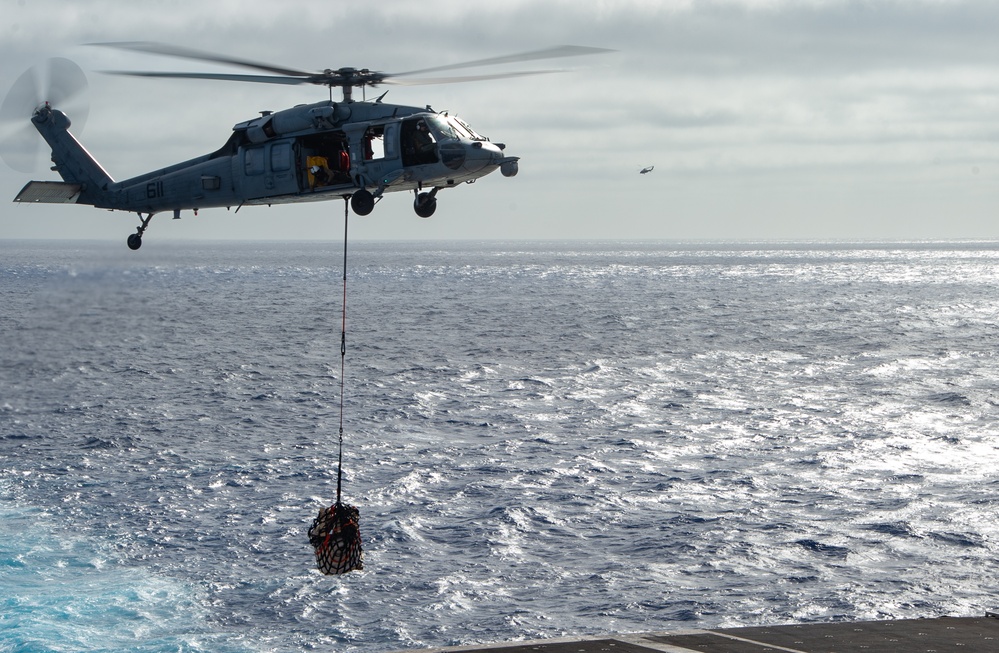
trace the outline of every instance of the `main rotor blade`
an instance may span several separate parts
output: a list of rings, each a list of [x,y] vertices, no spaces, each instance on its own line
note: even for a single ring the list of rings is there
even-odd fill
[[[562,70],[540,70],[538,71],[524,71],[483,75],[430,78],[404,79],[396,79],[392,77],[388,77],[381,82],[389,85],[410,86],[443,84],[511,78],[565,72]]]
[[[199,79],[229,81],[263,83],[289,85],[296,85],[310,83],[324,83],[321,81],[315,82],[309,77],[273,76],[238,74],[204,73],[170,72],[135,71],[102,71],[108,74],[139,77],[160,78]]]
[[[132,71],[105,71],[110,74],[154,78],[198,79],[290,85],[309,83],[320,85],[343,87],[377,86],[382,83],[401,85],[416,85],[439,84],[506,78],[558,72],[553,70],[512,72],[500,74],[418,79],[407,82],[393,78],[419,74],[473,67],[614,52],[608,49],[582,46],[567,45],[527,52],[392,74],[349,68],[312,73],[175,46],[153,42],[121,42],[93,43],[91,45],[233,65],[274,73],[274,76],[217,73]]]
[[[396,77],[473,67],[556,58],[606,53],[613,52],[615,50],[583,46],[563,45],[550,48],[460,63],[422,69],[390,74],[389,77]]]
[[[264,71],[286,76],[309,76],[313,74],[306,72],[238,58],[225,56],[189,48],[153,42],[140,41],[132,42],[114,42],[92,43],[90,45],[161,55],[194,60],[221,63]],[[249,81],[260,81],[258,80],[245,80]]]

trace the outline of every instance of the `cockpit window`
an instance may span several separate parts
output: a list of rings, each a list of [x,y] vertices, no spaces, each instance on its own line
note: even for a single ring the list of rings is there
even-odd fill
[[[461,139],[480,141],[487,141],[487,139],[478,134],[466,123],[456,116],[437,115],[428,117],[427,121],[440,140]]]
[[[432,130],[437,136],[439,140],[457,140],[459,137],[458,133],[454,130],[453,126],[444,119],[438,116],[429,116],[425,119],[430,125]]]
[[[448,117],[448,123],[451,127],[460,137],[471,140],[474,139],[473,132],[465,127],[462,123],[453,117]]]
[[[483,141],[489,140],[474,131],[470,126],[461,119],[456,116],[453,116],[448,119],[461,131],[467,132],[468,136],[466,136],[472,140]]]

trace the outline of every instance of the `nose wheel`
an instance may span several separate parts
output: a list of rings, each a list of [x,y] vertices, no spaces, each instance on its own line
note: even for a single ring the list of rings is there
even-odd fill
[[[127,245],[129,249],[134,251],[139,249],[142,244],[142,236],[154,214],[150,213],[143,219],[141,212],[139,215],[141,222],[140,226],[137,229],[136,233],[129,235],[127,239]]]

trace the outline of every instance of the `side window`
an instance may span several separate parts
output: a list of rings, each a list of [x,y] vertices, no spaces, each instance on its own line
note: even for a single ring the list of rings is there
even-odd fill
[[[398,158],[398,130],[399,126],[397,122],[385,126],[384,133],[384,158],[389,159]]]
[[[292,165],[292,152],[291,143],[276,143],[271,148],[271,170],[274,172],[280,172],[290,170]]]
[[[262,147],[249,148],[244,150],[244,168],[245,174],[249,176],[262,174],[265,170],[264,152]]]
[[[384,138],[384,127],[379,125],[368,127],[365,133],[364,138],[365,159],[370,160],[381,159],[385,158]]]

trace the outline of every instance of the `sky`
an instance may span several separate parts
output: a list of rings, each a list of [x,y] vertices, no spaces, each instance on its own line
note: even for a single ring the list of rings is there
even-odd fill
[[[327,89],[193,80],[144,79],[103,74],[103,70],[247,71],[231,67],[88,46],[95,42],[150,40],[305,70],[346,67],[398,72],[568,44],[613,49],[601,55],[462,71],[457,74],[560,68],[557,74],[434,86],[386,86],[386,102],[450,110],[521,159],[518,177],[491,176],[441,193],[432,219],[415,217],[410,194],[387,194],[369,217],[350,217],[350,234],[357,239],[624,239],[749,241],[999,239],[999,2],[967,0],[568,0],[318,2],[245,0],[129,2],[113,0],[0,0],[0,92],[5,93],[24,71],[53,57],[68,57],[87,71],[89,112],[78,138],[117,181],[215,150],[225,142],[235,124],[273,110],[327,99]],[[144,238],[332,240],[342,237],[343,204],[338,202],[203,211],[176,221],[157,215]],[[0,165],[0,238],[125,239],[138,223],[135,215],[70,205],[14,205],[11,200],[29,179],[58,179],[47,167],[27,175]]]

